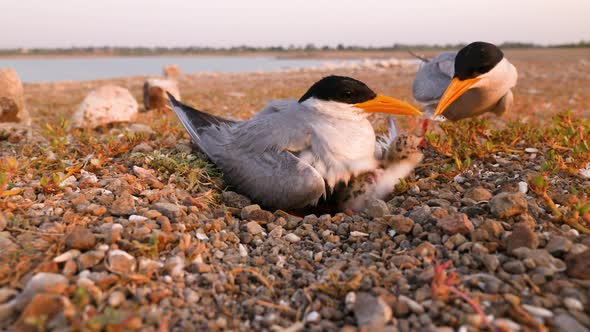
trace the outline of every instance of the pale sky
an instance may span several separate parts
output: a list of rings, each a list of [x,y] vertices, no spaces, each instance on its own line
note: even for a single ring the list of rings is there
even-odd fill
[[[198,0],[0,0],[0,48],[38,47],[103,46],[211,46],[217,47],[241,45],[266,46],[314,43],[318,46],[339,44],[369,46],[386,46],[395,43],[453,43],[483,40],[498,43],[509,41],[533,42],[542,44],[572,42],[590,39],[590,0],[407,0],[403,1],[379,0]]]

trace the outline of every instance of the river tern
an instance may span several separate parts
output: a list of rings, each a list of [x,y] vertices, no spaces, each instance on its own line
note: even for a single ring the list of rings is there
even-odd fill
[[[475,42],[466,46],[457,52],[444,52],[430,60],[423,61],[417,73],[412,87],[414,98],[424,105],[423,112],[435,120],[445,120],[456,121],[490,112],[500,115],[511,108],[513,103],[512,89],[517,84],[517,70],[505,57],[502,51],[494,44],[483,42]]]
[[[169,94],[170,105],[194,142],[223,172],[226,182],[238,191],[264,206],[288,210],[316,205],[321,198],[331,194],[336,184],[349,182],[354,176],[374,170],[379,167],[378,156],[381,152],[381,147],[377,145],[374,129],[368,119],[369,114],[378,112],[402,115],[422,115],[420,111],[408,103],[389,97],[377,94],[362,82],[349,77],[328,76],[313,84],[299,100],[282,100],[271,102],[268,106],[246,121],[233,121],[224,119],[196,110],[177,101]]]

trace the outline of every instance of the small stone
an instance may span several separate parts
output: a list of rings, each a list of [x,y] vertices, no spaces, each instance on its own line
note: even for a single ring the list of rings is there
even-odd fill
[[[518,184],[519,193],[520,191],[522,194],[526,194],[528,191],[528,183],[523,181],[520,181]]]
[[[110,306],[115,308],[118,307],[125,301],[126,297],[124,293],[120,291],[115,291],[109,296],[108,301],[108,302]]]
[[[152,207],[167,217],[174,220],[174,219],[182,216],[183,214],[181,208],[176,204],[171,203],[167,202],[156,202]]]
[[[41,293],[61,294],[67,287],[69,283],[68,278],[60,274],[43,272],[41,272],[36,274],[30,279],[21,293],[16,300],[16,308],[24,308],[36,294]]]
[[[249,214],[254,211],[260,210],[261,209],[259,205],[255,204],[251,205],[249,205],[242,208],[240,215],[243,221],[244,220],[248,220]]]
[[[442,218],[437,220],[437,224],[446,234],[453,235],[459,233],[464,234],[468,234],[474,229],[473,225],[466,214],[462,213],[455,213]]]
[[[353,310],[359,327],[364,328],[370,331],[372,330],[377,331],[382,330],[387,323],[391,320],[392,312],[388,304],[380,298],[364,292],[359,292],[356,296],[355,302],[353,306]]]
[[[105,252],[101,250],[94,250],[81,254],[78,258],[78,262],[80,270],[84,270],[95,266],[99,264],[105,256]]]
[[[0,212],[0,232],[4,231],[8,224],[8,221],[5,216],[4,216],[2,212]]]
[[[69,260],[71,260],[77,258],[81,253],[79,250],[75,249],[71,249],[54,258],[53,261],[57,263],[63,263]]]
[[[107,268],[112,272],[120,274],[127,274],[135,271],[136,267],[136,258],[124,251],[119,249],[115,249],[110,251],[107,256]]]
[[[571,250],[573,246],[573,242],[567,238],[562,236],[553,236],[547,244],[545,248],[550,253],[555,256],[563,255],[567,253]]]
[[[96,244],[96,240],[95,236],[91,231],[83,227],[79,226],[74,228],[74,230],[66,237],[65,242],[66,247],[71,249],[86,250],[92,249]]]
[[[568,310],[573,311],[583,311],[584,309],[583,303],[579,300],[575,298],[570,297],[563,299],[564,304]]]
[[[72,117],[70,127],[73,128],[94,128],[112,123],[130,122],[135,118],[138,113],[138,106],[137,102],[131,93],[126,89],[118,86],[110,85],[105,85],[93,91],[88,94]]]
[[[111,214],[117,216],[121,216],[130,215],[135,213],[135,202],[133,196],[127,193],[124,193],[116,199],[113,203],[111,207]]]
[[[177,82],[171,79],[149,78],[144,82],[143,89],[143,99],[145,110],[168,109],[168,98],[167,93],[170,93],[176,100],[181,101],[180,94]]]
[[[499,258],[495,255],[489,254],[485,254],[480,257],[481,262],[482,262],[489,272],[495,272],[498,267],[500,263]]]
[[[246,229],[250,234],[255,235],[261,234],[264,230],[256,221],[251,221],[246,224]]]
[[[300,237],[293,233],[290,233],[284,236],[285,240],[289,241],[287,242],[295,243],[299,242],[301,239]]]
[[[28,127],[31,122],[30,116],[25,106],[25,101],[23,85],[16,71],[11,68],[2,68],[0,71],[0,123],[8,123],[23,124]]]
[[[579,279],[590,280],[590,249],[583,252],[578,254],[570,255],[566,258],[567,269],[567,273],[570,277]]]
[[[533,249],[537,248],[539,244],[539,240],[537,234],[528,227],[527,226],[520,224],[515,225],[511,234],[507,237],[506,242],[507,251],[510,253],[519,248],[524,247]]]
[[[412,231],[415,223],[412,219],[405,217],[401,215],[390,215],[383,218],[384,222],[396,232],[396,234],[406,234]]]
[[[544,318],[549,318],[553,317],[553,313],[551,311],[544,308],[526,304],[523,304],[522,307],[528,312],[532,315],[537,317]]]
[[[239,254],[242,257],[246,257],[248,256],[248,252],[247,247],[240,243],[238,246]]]
[[[162,72],[165,78],[170,79],[177,79],[180,75],[181,77],[181,71],[177,65],[175,64],[169,64],[164,66]]]
[[[383,201],[378,199],[371,199],[368,203],[365,213],[372,218],[375,218],[382,217],[387,214],[389,214],[389,208],[386,202]]]
[[[226,191],[221,194],[221,199],[222,203],[229,207],[231,207],[241,209],[252,204],[250,199],[249,198],[245,196],[232,191]]]
[[[273,238],[280,238],[282,237],[284,232],[284,228],[280,226],[276,226],[269,234],[269,236]]]
[[[397,301],[401,301],[406,303],[410,309],[410,310],[416,314],[420,315],[424,313],[424,307],[420,304],[406,296],[402,295],[400,295]]]
[[[585,327],[581,324],[574,318],[570,315],[566,313],[558,314],[554,321],[553,326],[555,327],[557,332],[587,332],[588,328]]]
[[[496,217],[501,219],[505,219],[514,216],[527,212],[528,204],[525,196],[521,192],[517,193],[503,192],[493,197],[490,201],[490,205],[491,213]]]
[[[132,149],[132,153],[149,153],[153,151],[154,149],[151,145],[145,142],[142,142],[137,145]]]
[[[45,330],[52,321],[59,313],[63,312],[64,306],[64,302],[61,296],[59,295],[47,293],[41,293],[35,295],[31,301],[26,307],[17,321],[14,326],[15,331],[30,331],[30,320],[37,322],[33,331],[40,330]],[[44,319],[39,320],[40,316]]]
[[[321,318],[320,314],[316,311],[312,311],[306,315],[305,320],[306,323],[318,323],[321,319]]]
[[[502,265],[503,269],[512,274],[521,274],[525,272],[526,270],[524,265],[521,261],[515,260],[511,260],[513,261],[509,261]]]
[[[467,199],[471,199],[476,202],[487,201],[489,201],[492,197],[492,195],[490,191],[480,186],[469,189],[465,192],[463,197]]]

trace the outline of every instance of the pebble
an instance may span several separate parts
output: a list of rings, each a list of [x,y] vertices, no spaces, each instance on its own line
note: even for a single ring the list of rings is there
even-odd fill
[[[568,310],[572,310],[583,311],[584,309],[583,303],[579,300],[575,298],[569,297],[568,297],[563,300],[564,304]]]
[[[392,315],[392,311],[388,304],[380,298],[364,292],[359,292],[356,297],[353,307],[354,314],[357,322],[357,326],[370,330],[374,330],[378,331],[382,329],[389,320],[390,322]]]
[[[573,242],[567,238],[562,236],[553,236],[546,245],[545,249],[550,253],[555,256],[559,256],[563,255],[567,253],[571,250],[573,246]]]
[[[240,213],[242,221],[243,220],[248,220],[249,216],[250,213],[254,211],[261,210],[260,206],[256,204],[252,204],[254,205],[249,205],[242,208]]]
[[[378,199],[371,199],[368,203],[365,212],[369,217],[373,218],[377,218],[382,217],[385,215],[389,214],[389,208],[386,202],[383,201]]]
[[[590,280],[590,249],[588,249],[583,252],[578,254],[572,255],[566,258],[567,272],[568,276],[579,279]]]
[[[251,221],[246,224],[246,229],[249,233],[253,235],[257,235],[263,233],[264,229],[256,221]]]
[[[71,249],[54,258],[53,261],[57,263],[63,263],[69,260],[77,258],[81,253],[79,250],[75,249]]]
[[[105,256],[105,252],[101,250],[93,250],[84,253],[79,256],[77,260],[79,265],[79,269],[84,270],[93,267],[99,264]]]
[[[500,262],[497,256],[492,254],[485,254],[480,257],[480,259],[489,272],[493,272],[497,269],[500,264]]]
[[[293,233],[287,233],[284,238],[289,242],[294,243],[296,243],[300,241],[301,239],[300,237]]]
[[[490,201],[490,209],[492,214],[496,217],[501,219],[505,219],[514,216],[527,212],[528,204],[525,196],[521,192],[517,193],[503,192],[493,197]]]
[[[532,315],[537,317],[544,318],[552,318],[554,315],[551,311],[544,308],[526,304],[523,304],[522,307],[528,312]]]
[[[118,307],[125,301],[126,297],[124,293],[120,291],[115,291],[111,293],[108,299],[108,302],[110,306],[115,308]]]
[[[165,216],[171,219],[174,219],[182,216],[182,211],[180,207],[176,204],[171,203],[167,202],[158,202],[151,206],[153,207],[153,208],[161,213]]]
[[[107,266],[109,270],[115,273],[122,274],[127,274],[135,271],[136,267],[136,258],[124,251],[119,249],[109,251],[107,258]]]
[[[538,235],[532,230],[528,227],[522,224],[515,225],[511,234],[507,237],[506,242],[507,251],[510,253],[519,248],[524,247],[534,249],[538,247],[539,243]]]
[[[590,330],[581,324],[574,318],[571,315],[564,313],[558,315],[554,320],[553,326],[555,327],[557,332],[587,332]]]
[[[401,215],[390,215],[383,218],[384,222],[396,232],[396,234],[406,234],[411,232],[413,227],[415,223],[412,219],[405,217]]]
[[[525,194],[528,192],[528,183],[523,181],[520,181],[518,184],[518,188],[520,193]]]
[[[476,202],[489,201],[492,197],[492,195],[490,191],[480,186],[469,189],[465,192],[463,197],[467,199],[470,199]]]
[[[406,296],[402,295],[400,295],[397,301],[401,301],[407,304],[411,311],[419,315],[424,313],[424,307],[420,304]]]
[[[135,213],[135,201],[132,195],[124,193],[118,197],[112,204],[111,209],[111,214],[117,216],[121,216],[130,215]]]
[[[321,318],[320,314],[316,311],[312,311],[306,315],[305,320],[306,323],[318,323],[321,319]]]
[[[16,308],[24,308],[37,293],[48,293],[59,294],[65,290],[69,283],[68,278],[60,274],[44,272],[39,272],[30,279],[21,293],[16,299]]]
[[[222,203],[229,207],[231,207],[241,209],[252,204],[250,199],[245,196],[244,196],[232,191],[226,191],[221,194],[221,199]]]
[[[520,261],[516,260],[512,260],[502,265],[503,269],[512,274],[521,274],[525,272],[526,270],[524,264]]]
[[[466,214],[462,213],[455,213],[442,218],[437,221],[437,225],[447,234],[452,235],[460,233],[461,234],[468,234],[475,229],[473,225]]]
[[[82,227],[75,227],[73,231],[66,237],[65,242],[66,247],[73,249],[83,250],[81,251],[92,249],[96,244],[96,240],[95,236],[91,231],[86,228]]]

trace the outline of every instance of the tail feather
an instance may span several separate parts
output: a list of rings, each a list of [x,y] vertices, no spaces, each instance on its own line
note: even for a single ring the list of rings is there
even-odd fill
[[[174,98],[171,94],[167,92],[170,108],[175,112],[184,128],[185,128],[193,140],[197,145],[199,142],[199,138],[198,129],[213,126],[217,126],[225,124],[230,125],[236,123],[236,121],[229,120],[205,113],[183,104]]]

